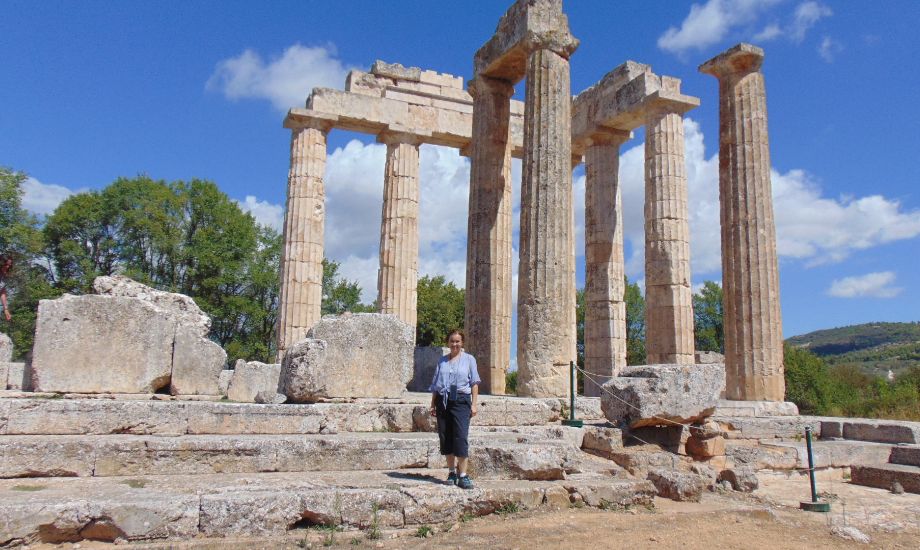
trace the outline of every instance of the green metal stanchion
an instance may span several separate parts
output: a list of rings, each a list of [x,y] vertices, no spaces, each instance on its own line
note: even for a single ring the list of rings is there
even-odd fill
[[[802,510],[816,512],[830,512],[830,503],[825,501],[819,501],[816,488],[814,469],[814,464],[812,446],[812,440],[811,427],[807,426],[805,430],[809,470],[811,497],[811,501],[804,501],[799,503]]]
[[[570,415],[569,419],[561,421],[563,425],[574,427],[583,427],[583,421],[575,419],[575,400],[577,392],[575,362],[570,360]]]

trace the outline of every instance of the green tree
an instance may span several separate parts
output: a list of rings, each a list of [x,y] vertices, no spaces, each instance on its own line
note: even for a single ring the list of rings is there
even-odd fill
[[[20,361],[32,348],[38,300],[60,296],[61,292],[54,289],[51,283],[50,272],[40,254],[43,247],[43,240],[36,218],[22,208],[23,186],[27,178],[26,174],[0,166],[0,254],[12,255],[15,263],[6,280],[9,306],[12,318],[10,323],[0,319],[0,331],[9,335],[13,342],[15,358]]]
[[[577,354],[577,362],[578,366],[583,368],[585,363],[585,314],[586,310],[585,289],[578,289],[576,292],[576,326],[577,344],[576,348]]]
[[[359,302],[362,290],[357,281],[349,281],[339,276],[338,270],[340,266],[338,262],[323,258],[323,274],[321,312],[323,315],[334,314],[340,314],[346,312],[372,312],[377,311],[376,305],[366,305]]]
[[[832,388],[833,383],[827,365],[820,357],[805,349],[792,346],[785,344],[784,349],[785,381],[786,387],[786,399],[796,404],[802,414],[825,414],[830,409]]]
[[[626,277],[625,282],[627,356],[627,365],[638,365],[645,364],[646,359],[645,342],[645,300],[637,283],[631,283]]]
[[[712,281],[705,281],[699,293],[693,295],[692,299],[695,327],[695,346],[697,351],[710,351],[724,353],[723,306],[723,292],[721,286]]]
[[[434,277],[424,276],[418,280],[417,293],[417,309],[416,346],[444,345],[449,332],[454,329],[463,329],[465,309],[465,298],[464,291],[451,282],[447,282],[444,276],[440,275]]]

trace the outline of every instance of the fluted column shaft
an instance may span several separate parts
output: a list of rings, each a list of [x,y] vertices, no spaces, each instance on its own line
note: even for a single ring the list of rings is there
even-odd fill
[[[506,373],[510,363],[512,288],[512,210],[510,116],[510,98],[513,94],[513,86],[505,81],[481,76],[469,84],[469,90],[474,99],[471,156],[467,250],[465,307],[466,350],[476,358],[482,381],[479,391],[490,394],[504,394]]]
[[[596,397],[600,395],[600,385],[618,373],[626,364],[626,310],[624,298],[625,284],[623,241],[623,212],[618,175],[620,146],[630,137],[627,131],[619,135],[606,135],[593,138],[585,153],[586,188],[585,193],[585,257],[586,261],[584,341],[585,370],[593,375],[594,379],[586,378],[584,382],[584,395]]]
[[[681,115],[661,108],[651,108],[647,117],[645,151],[645,193],[646,333],[647,364],[694,364],[694,325],[692,308],[687,183],[683,124]]]
[[[318,122],[313,125],[292,128],[291,149],[280,278],[280,297],[277,335],[279,361],[285,351],[306,336],[307,332],[321,316],[325,210],[324,173],[326,160],[328,123]]]
[[[414,327],[417,322],[417,290],[419,243],[418,219],[419,211],[419,144],[409,136],[381,134],[379,139],[387,145],[381,222],[378,281],[378,300],[381,313],[393,314]]]
[[[720,148],[719,153],[724,309],[724,328],[726,367],[726,398],[738,400],[760,400],[783,401],[785,391],[782,330],[774,215],[772,203],[769,146],[764,78],[760,70],[763,58],[762,49],[740,44],[701,66],[700,70],[719,78]]]
[[[576,358],[575,306],[575,284],[572,193],[570,76],[568,59],[548,49],[535,49],[527,59],[523,171],[522,175],[517,350],[519,395],[541,397],[568,396],[568,363]]]

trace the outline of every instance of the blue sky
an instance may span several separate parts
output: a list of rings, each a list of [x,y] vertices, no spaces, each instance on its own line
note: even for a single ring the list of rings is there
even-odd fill
[[[279,226],[285,197],[289,134],[281,125],[286,108],[302,105],[312,86],[341,87],[350,68],[368,69],[375,58],[470,77],[473,52],[489,38],[510,1],[270,2],[39,2],[6,0],[0,4],[0,163],[29,173],[26,207],[44,215],[72,191],[102,188],[116,178],[141,173],[168,180],[210,178],[263,222]],[[694,283],[720,279],[717,192],[717,81],[696,71],[699,64],[741,40],[764,47],[785,335],[866,321],[920,321],[915,257],[920,253],[920,197],[917,162],[920,157],[920,68],[914,54],[919,48],[920,1],[894,0],[879,3],[820,0],[644,0],[638,1],[568,0],[565,9],[580,46],[571,59],[573,92],[580,92],[627,59],[649,64],[656,73],[682,78],[684,93],[702,98],[700,107],[687,114],[686,125]],[[362,283],[367,301],[374,299],[384,150],[371,137],[334,131],[330,136],[327,178],[327,256],[341,262],[345,275]],[[425,146],[421,154],[421,271],[428,274],[444,274],[463,286],[468,162],[454,151]],[[631,279],[642,281],[642,131],[622,148],[621,178],[626,209],[627,271]],[[583,219],[583,169],[574,176],[578,226]]]

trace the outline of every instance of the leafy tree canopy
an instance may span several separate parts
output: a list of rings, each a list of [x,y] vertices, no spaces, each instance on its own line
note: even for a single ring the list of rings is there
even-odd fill
[[[465,303],[464,291],[451,282],[447,282],[444,276],[439,275],[434,277],[424,276],[418,280],[418,290],[416,340],[416,346],[443,346],[450,331],[454,329],[462,328],[464,323]]]

